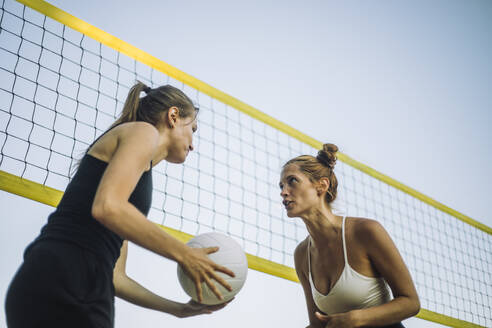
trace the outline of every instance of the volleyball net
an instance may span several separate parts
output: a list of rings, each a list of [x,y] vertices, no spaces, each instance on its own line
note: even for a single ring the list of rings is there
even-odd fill
[[[93,140],[109,127],[120,112],[130,87],[138,80],[154,87],[168,83],[181,89],[200,107],[195,149],[182,166],[162,162],[153,169],[154,187],[153,200],[149,218],[183,240],[200,233],[216,231],[230,235],[241,243],[247,253],[250,268],[297,282],[292,254],[297,244],[308,235],[303,222],[286,217],[280,198],[278,184],[282,165],[290,158],[303,154],[316,154],[322,143],[193,77],[43,1],[37,0],[1,0],[0,37],[0,188],[55,207],[73,172],[76,163]],[[334,208],[342,214],[373,218],[381,222],[393,238],[411,272],[421,299],[422,309],[417,317],[456,327],[492,326],[492,244],[491,229],[352,159],[341,152],[335,169],[339,182],[339,197]]]

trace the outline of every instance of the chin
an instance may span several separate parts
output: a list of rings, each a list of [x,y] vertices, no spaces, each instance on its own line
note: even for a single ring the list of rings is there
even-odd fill
[[[297,215],[292,211],[287,211],[287,213],[286,213],[289,218],[297,217],[299,215]]]
[[[167,161],[171,163],[177,164],[181,164],[184,163],[186,158],[168,158]]]

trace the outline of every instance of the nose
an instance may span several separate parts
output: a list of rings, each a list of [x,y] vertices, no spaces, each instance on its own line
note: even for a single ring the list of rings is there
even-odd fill
[[[193,144],[190,144],[189,146],[189,150],[192,151],[194,150]]]
[[[280,195],[284,200],[288,195],[288,193],[286,187],[282,187],[284,188],[281,188]]]

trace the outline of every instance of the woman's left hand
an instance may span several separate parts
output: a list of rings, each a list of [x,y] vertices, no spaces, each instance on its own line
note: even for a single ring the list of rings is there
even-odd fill
[[[207,305],[199,303],[191,299],[188,303],[183,304],[183,305],[178,316],[178,317],[182,318],[199,315],[204,314],[210,314],[225,307],[231,300],[227,302],[221,304],[215,305]]]
[[[315,312],[316,317],[325,324],[324,328],[354,328],[356,327],[353,316],[351,312],[340,313],[329,315],[325,315],[318,312]]]

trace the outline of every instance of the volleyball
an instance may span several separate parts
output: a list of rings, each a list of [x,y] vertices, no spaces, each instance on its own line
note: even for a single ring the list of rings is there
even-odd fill
[[[240,291],[244,284],[247,276],[248,266],[246,255],[241,246],[235,240],[228,236],[217,232],[211,232],[198,235],[189,241],[187,245],[194,248],[215,247],[219,247],[218,251],[207,256],[219,265],[226,267],[235,273],[235,277],[231,277],[224,273],[215,271],[220,276],[233,288],[230,292],[216,281],[212,280],[223,296],[223,300],[220,300],[204,282],[202,282],[202,291],[203,295],[202,304],[212,305],[219,304],[229,301]],[[178,264],[177,274],[179,281],[183,289],[193,300],[198,301],[195,284]]]

